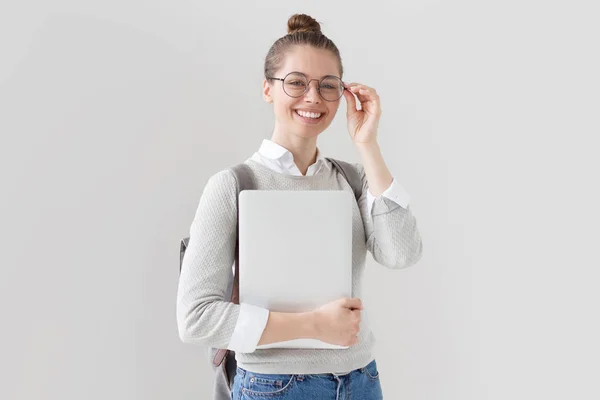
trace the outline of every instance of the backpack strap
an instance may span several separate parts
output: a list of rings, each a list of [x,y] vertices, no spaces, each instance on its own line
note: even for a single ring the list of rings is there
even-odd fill
[[[254,177],[251,169],[246,163],[240,163],[230,168],[236,180],[236,207],[237,211],[236,234],[235,259],[235,270],[231,298],[231,302],[235,304],[239,304],[239,194],[244,190],[253,190],[255,187]],[[218,349],[212,361],[214,366],[219,367],[230,353],[230,349]]]
[[[237,211],[236,228],[235,266],[235,271],[232,292],[231,302],[235,304],[239,304],[239,207],[239,195],[244,190],[251,190],[255,188],[253,173],[248,165],[244,163],[241,163],[230,168],[235,177],[237,190],[236,195],[236,207]]]
[[[362,181],[356,168],[351,164],[347,162],[331,158],[326,158],[326,160],[330,161],[339,172],[341,173],[352,188],[357,202],[360,198],[362,194]]]
[[[244,190],[252,190],[255,186],[253,173],[250,167],[245,163],[240,163],[230,168],[234,175],[236,180],[237,188],[237,194],[239,197],[239,193]]]
[[[186,237],[182,239],[180,243],[180,268],[179,273],[181,274],[182,265],[185,253],[189,243],[189,237]]]

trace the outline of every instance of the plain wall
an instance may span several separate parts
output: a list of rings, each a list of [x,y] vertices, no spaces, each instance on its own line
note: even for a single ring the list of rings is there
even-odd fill
[[[250,156],[273,131],[273,107],[261,98],[263,60],[271,44],[285,33],[288,16],[300,11],[314,16],[341,51],[346,79],[376,88],[383,108],[378,139],[391,174],[407,189],[424,243],[424,254],[416,266],[392,272],[368,257],[364,299],[377,340],[377,357],[385,399],[444,400],[599,398],[598,291],[598,180],[599,110],[598,9],[594,2],[472,1],[208,2],[119,0],[98,2],[64,1],[14,1],[0,6],[0,215],[1,399],[87,400],[104,399],[208,399],[213,381],[205,347],[180,342],[175,315],[180,239],[186,236],[205,183],[211,175]],[[346,130],[344,99],[334,121],[318,140],[325,155],[360,162]]]

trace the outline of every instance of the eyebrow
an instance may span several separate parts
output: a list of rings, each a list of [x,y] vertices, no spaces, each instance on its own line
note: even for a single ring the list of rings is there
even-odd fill
[[[334,74],[327,74],[317,78],[313,78],[315,79],[319,79],[319,80],[325,77],[330,76],[332,76],[341,79],[340,77]],[[294,72],[296,72],[301,73],[310,78],[309,74],[304,73],[306,72],[298,71],[291,71],[287,74]]]

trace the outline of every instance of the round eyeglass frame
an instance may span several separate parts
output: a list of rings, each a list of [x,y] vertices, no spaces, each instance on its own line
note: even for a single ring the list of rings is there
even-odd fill
[[[290,97],[294,98],[298,98],[304,95],[308,90],[311,82],[315,79],[318,83],[317,89],[320,96],[323,100],[331,102],[339,100],[343,95],[344,90],[348,90],[344,85],[341,79],[334,75],[327,75],[321,78],[320,80],[315,78],[309,80],[307,76],[303,72],[293,71],[286,74],[285,78],[267,77],[267,79],[281,80],[282,84],[282,88],[285,93]],[[322,81],[328,78],[333,78],[331,77],[338,79],[342,84],[343,89],[338,98],[333,100],[329,100],[323,97],[320,90],[320,86]],[[303,76],[308,81],[305,89],[303,93],[297,96],[293,96],[288,93],[285,89],[284,81],[290,74],[298,74]]]

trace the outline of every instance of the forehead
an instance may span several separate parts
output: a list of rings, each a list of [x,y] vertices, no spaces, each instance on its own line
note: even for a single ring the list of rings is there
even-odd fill
[[[294,71],[302,72],[310,78],[320,78],[326,75],[330,75],[339,76],[339,67],[337,59],[330,51],[322,49],[316,49],[311,46],[301,46],[295,45],[286,54],[281,68],[279,72],[284,75]]]

